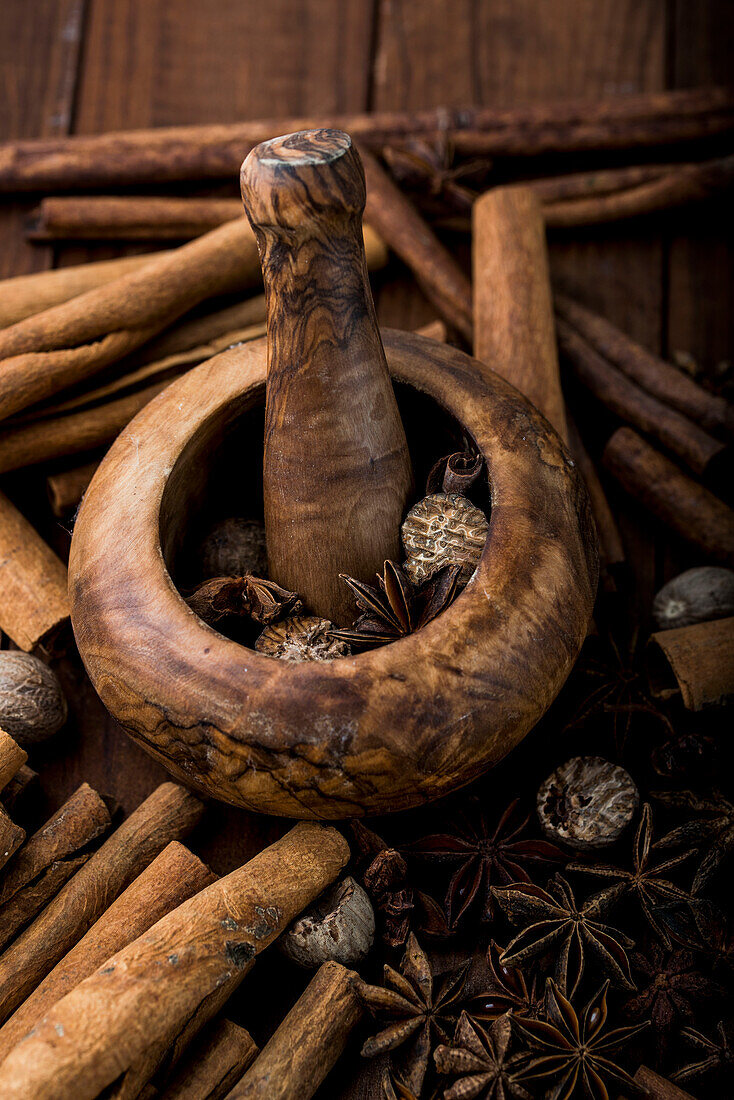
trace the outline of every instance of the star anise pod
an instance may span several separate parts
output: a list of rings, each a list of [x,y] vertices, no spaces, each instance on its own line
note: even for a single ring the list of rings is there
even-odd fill
[[[434,1053],[435,1064],[440,1074],[456,1077],[456,1082],[444,1090],[444,1100],[531,1100],[530,1094],[521,1084],[520,1071],[524,1059],[522,1055],[508,1055],[512,1030],[509,1014],[499,1016],[486,1031],[463,1011],[451,1045],[438,1045]]]
[[[667,1052],[672,1033],[681,1020],[688,1022],[693,1018],[694,1005],[720,992],[718,985],[703,975],[695,965],[695,956],[690,952],[679,950],[665,952],[657,944],[653,944],[643,953],[634,953],[631,958],[633,968],[647,979],[646,983],[637,993],[625,1003],[625,1013],[632,1019],[649,1018],[653,1026],[655,1043],[659,1060],[663,1060]]]
[[[545,890],[531,883],[514,883],[505,888],[493,888],[493,893],[506,917],[514,924],[521,925],[523,930],[508,945],[500,957],[500,962],[506,966],[521,966],[529,960],[552,952],[557,955],[556,974],[560,988],[570,996],[576,991],[584,971],[588,951],[616,986],[630,990],[635,988],[626,951],[634,945],[622,932],[598,920],[604,909],[592,898],[578,905],[568,882],[557,874]]]
[[[614,743],[619,753],[624,749],[634,718],[648,717],[672,736],[675,732],[668,718],[651,696],[639,632],[635,629],[631,636],[620,645],[610,632],[603,639],[604,648],[600,657],[582,656],[576,667],[574,679],[587,682],[590,687],[567,726],[569,730],[581,727],[602,714],[611,716]]]
[[[520,809],[519,799],[508,805],[497,821],[490,825],[487,816],[481,810],[472,818],[463,815],[450,833],[431,834],[403,848],[405,852],[429,859],[443,861],[455,860],[459,864],[450,881],[445,900],[449,925],[453,928],[476,901],[481,908],[481,919],[489,920],[492,910],[491,886],[521,881],[532,882],[528,868],[567,859],[559,847],[541,838],[522,836],[530,819]]]
[[[687,905],[661,911],[660,917],[671,937],[679,944],[688,949],[705,955],[714,969],[734,970],[734,937],[728,920],[720,908],[708,899],[695,898]]]
[[[672,847],[683,844],[699,847],[705,845],[706,852],[693,880],[692,891],[694,895],[709,885],[719,870],[734,852],[734,805],[717,789],[706,796],[699,796],[691,791],[684,790],[676,792],[663,792],[653,795],[657,800],[670,807],[683,808],[691,812],[706,815],[704,818],[687,822],[669,832],[658,843],[658,847]]]
[[[718,1039],[711,1038],[704,1033],[694,1028],[683,1028],[680,1035],[694,1047],[703,1052],[703,1056],[696,1061],[688,1064],[670,1075],[672,1081],[684,1083],[712,1072],[726,1072],[730,1074],[734,1069],[734,1019],[720,1021],[717,1026]]]
[[[399,972],[384,964],[384,987],[372,986],[360,980],[356,986],[359,997],[372,1013],[387,1022],[387,1026],[375,1036],[367,1040],[362,1049],[363,1056],[371,1057],[405,1047],[399,1079],[409,1089],[420,1095],[429,1064],[430,1054],[435,1041],[446,1043],[456,1017],[454,1006],[462,993],[469,963],[443,977],[436,991],[429,961],[413,933],[408,936],[405,953]]]
[[[420,629],[448,607],[457,593],[461,566],[447,566],[437,572],[426,582],[419,586],[412,584],[398,565],[386,560],[382,576],[377,575],[378,588],[343,574],[339,575],[353,593],[358,608],[363,612],[350,629],[332,630],[331,636],[359,648],[370,648],[386,644]]]
[[[554,1100],[568,1100],[579,1088],[593,1100],[609,1100],[608,1081],[621,1088],[626,1096],[640,1095],[642,1090],[622,1067],[610,1058],[611,1054],[646,1027],[646,1023],[606,1031],[608,980],[579,1014],[553,980],[549,978],[546,993],[547,1021],[516,1018],[512,1022],[533,1050],[524,1068],[524,1080],[546,1080],[553,1086],[549,1096]]]
[[[575,871],[607,879],[612,884],[594,896],[596,901],[607,909],[626,896],[633,896],[637,901],[645,918],[663,943],[670,947],[670,938],[666,929],[655,913],[656,906],[669,906],[690,902],[690,895],[667,878],[667,873],[689,858],[692,852],[688,851],[658,863],[653,863],[651,858],[652,836],[652,815],[650,806],[647,802],[643,808],[633,847],[631,870],[610,865],[575,862],[568,865],[567,871]]]
[[[543,999],[537,988],[537,977],[533,974],[529,976],[518,967],[504,965],[500,960],[504,950],[491,940],[487,953],[487,963],[490,974],[488,988],[472,996],[468,1006],[469,1013],[474,1019],[491,1021],[510,1011],[515,1015],[538,1015]]]
[[[298,613],[303,607],[298,595],[282,588],[272,581],[249,575],[236,577],[226,576],[213,578],[202,583],[185,600],[194,613],[211,625],[230,615],[248,616],[261,625],[266,625]]]

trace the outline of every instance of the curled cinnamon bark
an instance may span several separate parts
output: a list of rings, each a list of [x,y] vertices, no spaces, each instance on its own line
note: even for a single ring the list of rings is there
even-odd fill
[[[338,874],[350,856],[346,841],[334,828],[303,822],[244,866],[204,890],[161,919],[149,932],[122,950],[52,1007],[29,1035],[19,1042],[0,1067],[0,1094],[19,1100],[36,1100],[53,1086],[55,1100],[91,1100],[128,1071],[147,1049],[179,1031],[207,998],[228,988],[232,990],[252,967],[255,958]]]
[[[31,216],[25,235],[36,241],[65,239],[88,240],[189,240],[236,218],[244,216],[241,202],[237,199],[170,197],[87,196],[59,197],[45,197]]]
[[[26,762],[28,758],[25,751],[13,738],[10,734],[0,728],[0,790],[4,789]]]
[[[708,706],[727,704],[734,698],[734,618],[730,617],[654,633],[650,639],[648,651],[651,686],[654,694],[665,699],[679,692],[685,708],[697,712]]]
[[[0,493],[0,589],[2,596],[0,603],[0,627],[22,650],[31,651],[37,648],[47,649],[53,646],[68,622],[69,617],[67,569],[63,563],[41,538],[33,527],[4,494]]]

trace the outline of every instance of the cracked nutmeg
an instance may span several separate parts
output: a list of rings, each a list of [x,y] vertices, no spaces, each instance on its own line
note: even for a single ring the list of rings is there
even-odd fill
[[[255,643],[255,650],[267,656],[296,662],[307,661],[326,661],[350,655],[350,647],[343,641],[333,637],[334,624],[328,620],[314,616],[296,615],[269,626],[260,634]]]
[[[489,525],[485,514],[460,493],[435,493],[423,498],[411,509],[403,523],[401,533],[406,559],[404,571],[415,585],[424,582],[445,566],[456,565],[461,567],[459,582],[462,587],[467,584],[478,564],[488,535]]]
[[[631,777],[625,769],[602,758],[589,756],[572,758],[555,770],[540,787],[537,798],[537,812],[542,829],[552,840],[560,842],[578,850],[594,849],[608,846],[615,842],[632,822],[639,802],[639,794]]]
[[[279,941],[280,949],[285,956],[298,965],[310,969],[316,969],[329,960],[351,967],[363,962],[372,947],[375,930],[375,917],[371,902],[366,892],[353,878],[348,876],[328,890],[317,902],[294,922]]]

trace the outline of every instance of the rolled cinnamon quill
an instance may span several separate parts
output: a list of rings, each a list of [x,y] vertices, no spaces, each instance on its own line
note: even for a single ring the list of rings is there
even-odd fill
[[[2,807],[0,807],[0,868],[2,868],[20,847],[25,839],[26,834],[24,829],[14,823]]]
[[[604,450],[603,463],[626,490],[654,515],[688,542],[698,547],[713,559],[727,565],[734,565],[734,511],[708,490],[688,477],[671,461],[657,451],[630,428],[622,427],[612,435]]]
[[[171,1079],[160,1092],[152,1086],[147,1086],[140,1100],[222,1100],[251,1064],[258,1053],[258,1048],[247,1030],[227,1019],[219,1019],[207,1028],[192,1046]]]
[[[44,199],[31,216],[26,232],[29,238],[36,241],[64,239],[89,240],[187,240],[198,236],[236,218],[244,217],[241,202],[237,199],[168,197],[88,196],[59,197],[53,196]]]
[[[149,931],[121,951],[52,1007],[34,1029],[14,1047],[0,1068],[0,1094],[7,1100],[90,1100],[122,1076],[147,1048],[182,1026],[204,1000],[230,983],[234,986],[252,966],[255,959],[338,874],[349,858],[348,844],[334,828],[302,822],[240,869],[211,885],[157,922]]]
[[[676,167],[666,173],[633,186],[597,196],[552,202],[544,204],[544,216],[548,227],[561,228],[608,223],[632,217],[638,217],[710,199],[729,190],[734,183],[734,155],[701,163]]]
[[[694,1100],[690,1093],[682,1089],[674,1083],[645,1066],[641,1064],[634,1076],[634,1081],[649,1100]]]
[[[156,253],[99,261],[18,276],[0,281],[0,327],[7,327],[29,316],[43,311],[145,266],[153,258],[162,254]]]
[[[567,420],[569,436],[569,449],[586,483],[599,541],[599,552],[602,582],[607,591],[613,591],[616,587],[617,576],[625,563],[625,552],[620,533],[603,487],[594,464],[586,449],[573,419],[567,413]]]
[[[310,1100],[341,1054],[352,1031],[362,1016],[362,1009],[354,987],[355,973],[332,961],[323,964],[245,1075],[227,1096],[229,1100]]]
[[[89,929],[79,942],[64,956],[0,1029],[0,1063],[15,1045],[47,1010],[93,972],[112,955],[141,935],[164,915],[214,881],[217,877],[198,858],[179,842],[173,840],[131,883]]]
[[[26,752],[8,733],[0,728],[0,790],[3,790],[19,771],[28,759]]]
[[[734,617],[658,632],[652,635],[648,644],[648,654],[651,688],[657,697],[668,698],[679,692],[685,707],[695,712],[709,706],[726,704],[734,699]]]
[[[33,922],[0,957],[0,1018],[4,1022],[48,973],[81,938],[121,892],[155,857],[170,841],[186,835],[202,817],[203,805],[193,794],[173,783],[165,783],[156,789],[123,823],[67,883]]]
[[[377,150],[390,143],[421,135],[430,141],[446,142],[464,154],[532,156],[542,153],[623,148],[670,144],[724,133],[734,128],[734,108],[730,91],[718,87],[614,96],[597,102],[571,100],[502,109],[471,106],[430,110],[273,119],[220,125],[186,126],[47,139],[12,141],[0,147],[0,192],[53,191],[193,179],[233,178],[245,153],[257,144],[279,134],[330,126],[347,131],[362,145]]]
[[[76,509],[80,502],[98,466],[97,461],[92,461],[81,466],[62,471],[48,476],[46,480],[47,493],[53,514],[58,518],[63,518]]]
[[[676,455],[697,475],[715,474],[727,458],[727,446],[682,414],[651,395],[614,366],[590,345],[571,325],[559,317],[557,325],[558,339],[561,352],[577,379],[603,404],[621,418],[655,438]]]
[[[111,822],[109,809],[98,793],[85,783],[81,785],[50,819],[25,844],[0,882],[0,948],[4,948],[20,929],[30,922],[50,899],[90,856],[89,845],[110,828]]]
[[[704,389],[681,371],[636,343],[628,336],[604,318],[583,307],[568,296],[556,293],[554,301],[559,317],[572,327],[587,344],[645,390],[661,401],[699,424],[708,431],[727,439],[734,439],[734,408],[722,398]]]
[[[563,438],[567,439],[567,429],[557,354],[544,222],[540,203],[530,188],[518,186],[497,187],[479,198],[474,206],[472,224],[475,357],[514,385],[545,415]]]
[[[20,649],[31,651],[37,648],[50,648],[69,620],[66,567],[4,494],[0,493],[0,589],[2,596],[0,603],[0,627]]]
[[[12,811],[17,804],[22,801],[38,778],[38,774],[24,763],[2,791],[2,800],[6,810]]]
[[[412,271],[421,288],[446,322],[470,341],[472,333],[471,300],[471,285],[453,257],[441,243],[413,205],[370,152],[360,150],[367,188],[365,220]]]

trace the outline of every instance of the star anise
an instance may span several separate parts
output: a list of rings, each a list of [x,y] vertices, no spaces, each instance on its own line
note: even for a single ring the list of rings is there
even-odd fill
[[[520,1072],[524,1059],[522,1055],[508,1055],[512,1030],[509,1014],[499,1016],[486,1031],[468,1016],[466,1012],[462,1012],[451,1045],[439,1045],[434,1052],[435,1064],[440,1074],[453,1076],[459,1079],[444,1091],[444,1100],[510,1100],[531,1100],[530,1093],[521,1085]]]
[[[555,1100],[568,1100],[579,1086],[591,1100],[610,1100],[606,1080],[622,1087],[625,1095],[640,1095],[642,1091],[626,1071],[608,1056],[644,1029],[646,1023],[604,1031],[607,1018],[606,996],[609,982],[605,982],[579,1015],[553,980],[549,979],[546,993],[547,1021],[518,1018],[512,1022],[533,1050],[524,1069],[524,1080],[547,1079],[553,1086],[550,1095]]]
[[[622,932],[598,920],[604,911],[604,907],[591,898],[579,906],[568,882],[557,874],[545,890],[531,883],[514,883],[505,888],[493,888],[493,893],[506,917],[514,924],[522,926],[523,930],[510,943],[499,958],[504,966],[521,966],[530,959],[552,952],[557,953],[556,974],[560,989],[571,997],[576,990],[584,972],[587,951],[591,954],[616,986],[630,990],[634,988],[627,951],[634,944]]]
[[[412,932],[408,937],[405,954],[398,972],[388,965],[384,965],[384,987],[372,986],[360,980],[356,986],[359,997],[374,1015],[384,1018],[389,1024],[374,1037],[367,1040],[362,1049],[363,1056],[371,1057],[405,1047],[403,1062],[399,1075],[401,1082],[416,1094],[420,1094],[428,1068],[431,1051],[435,1040],[446,1043],[456,1017],[453,1007],[462,993],[467,973],[468,963],[445,976],[434,993],[434,980],[428,959]]]
[[[707,899],[696,897],[687,905],[661,911],[660,917],[671,937],[679,944],[688,949],[705,955],[714,969],[734,970],[734,938],[728,919],[719,907]]]
[[[211,625],[230,615],[248,616],[261,625],[267,625],[278,620],[298,613],[303,607],[298,595],[282,588],[272,581],[249,575],[236,577],[226,576],[213,578],[202,583],[185,600],[194,613]]]
[[[692,891],[694,895],[708,886],[724,863],[734,852],[734,806],[719,790],[714,790],[707,796],[699,796],[691,791],[685,790],[676,792],[663,792],[653,795],[657,800],[670,807],[683,808],[691,812],[708,815],[702,819],[687,822],[675,828],[658,841],[658,847],[672,847],[682,844],[700,846],[705,844],[706,852],[693,880]]]
[[[542,1004],[543,996],[537,990],[537,979],[535,975],[528,976],[518,967],[504,965],[500,960],[504,950],[491,940],[487,953],[487,965],[490,972],[490,980],[487,989],[473,995],[468,1006],[468,1011],[473,1018],[483,1021],[491,1021],[510,1011],[516,1016],[523,1015],[537,1016]]]
[[[673,1081],[684,1083],[712,1072],[726,1072],[731,1073],[734,1068],[734,1019],[720,1021],[717,1025],[718,1040],[711,1038],[704,1033],[694,1028],[683,1028],[680,1035],[694,1047],[703,1052],[703,1056],[696,1061],[688,1064],[670,1075]]]
[[[623,750],[635,717],[647,717],[662,727],[672,736],[674,731],[669,719],[650,695],[639,632],[635,629],[630,638],[620,645],[611,633],[606,634],[602,642],[604,648],[600,657],[581,656],[575,671],[575,679],[587,681],[592,688],[584,697],[567,726],[569,730],[581,727],[601,714],[611,715],[614,744],[619,752]]]
[[[455,927],[475,901],[481,906],[481,919],[489,920],[492,910],[491,886],[521,881],[532,882],[527,868],[566,859],[560,848],[542,838],[522,836],[530,817],[522,812],[517,798],[505,810],[492,826],[481,809],[472,819],[463,814],[451,833],[432,834],[404,847],[405,851],[424,858],[442,861],[456,860],[459,864],[450,881],[445,902],[450,926]]]
[[[386,644],[420,629],[448,607],[457,593],[461,566],[447,566],[437,572],[424,584],[417,586],[410,582],[400,567],[386,560],[382,576],[377,575],[378,588],[343,574],[339,575],[353,593],[358,607],[362,612],[351,628],[330,631],[331,636],[359,648],[370,648]]]
[[[648,980],[639,992],[625,1003],[625,1012],[632,1019],[649,1018],[653,1026],[655,1043],[659,1060],[664,1059],[674,1029],[681,1020],[689,1021],[693,1018],[694,1004],[720,992],[719,987],[696,968],[694,955],[690,952],[679,950],[665,952],[657,944],[653,944],[643,953],[634,953],[631,958],[633,968]]]
[[[667,878],[667,873],[690,857],[692,853],[688,851],[656,864],[652,862],[650,854],[652,843],[652,815],[650,805],[646,803],[643,808],[634,843],[631,870],[603,864],[590,864],[575,862],[568,865],[567,869],[607,879],[613,883],[595,896],[596,901],[607,909],[627,895],[633,896],[637,901],[648,923],[666,946],[670,946],[670,938],[666,929],[654,912],[656,906],[674,905],[689,902],[690,895]]]

